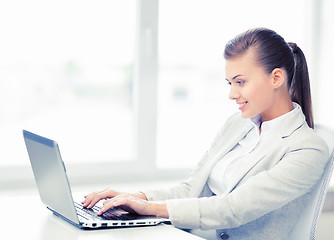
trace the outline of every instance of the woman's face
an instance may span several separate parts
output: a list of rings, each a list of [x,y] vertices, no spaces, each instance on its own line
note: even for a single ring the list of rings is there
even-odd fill
[[[225,68],[226,79],[231,86],[229,97],[231,100],[235,100],[239,106],[239,110],[241,110],[243,118],[251,118],[261,114],[262,120],[264,122],[263,115],[270,118],[271,112],[271,107],[274,102],[274,88],[272,84],[272,79],[271,74],[266,73],[263,68],[256,61],[256,57],[253,49],[249,49],[246,53],[240,56],[227,60]]]

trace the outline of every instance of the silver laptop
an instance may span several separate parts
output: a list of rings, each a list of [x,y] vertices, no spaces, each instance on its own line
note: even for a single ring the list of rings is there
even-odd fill
[[[128,227],[152,225],[156,225],[164,222],[169,223],[168,219],[151,216],[144,216],[131,213],[119,208],[111,209],[101,216],[97,216],[97,212],[101,209],[97,205],[90,209],[84,208],[81,203],[73,201],[71,190],[66,171],[65,165],[61,157],[58,145],[55,141],[35,134],[27,131],[23,129],[23,134],[39,194],[42,201],[55,215],[80,228],[87,229],[117,227]]]

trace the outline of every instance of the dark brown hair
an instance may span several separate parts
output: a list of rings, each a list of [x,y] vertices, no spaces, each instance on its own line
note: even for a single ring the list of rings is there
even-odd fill
[[[251,47],[255,49],[258,61],[264,68],[267,73],[271,73],[276,68],[281,68],[286,71],[288,79],[288,88],[292,100],[300,105],[308,123],[309,127],[314,128],[309,77],[307,65],[305,57],[301,49],[294,43],[288,43],[278,34],[270,29],[262,28],[255,28],[247,31],[237,36],[226,44],[224,52],[224,58],[227,60],[243,54]]]

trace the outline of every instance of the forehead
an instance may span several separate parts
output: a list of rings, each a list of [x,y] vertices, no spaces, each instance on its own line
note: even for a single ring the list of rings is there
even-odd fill
[[[244,75],[248,75],[249,74],[260,67],[257,62],[256,55],[254,49],[251,48],[248,50],[243,54],[239,56],[234,57],[230,59],[226,60],[225,67],[225,72],[227,79],[231,79],[235,76],[240,74]]]

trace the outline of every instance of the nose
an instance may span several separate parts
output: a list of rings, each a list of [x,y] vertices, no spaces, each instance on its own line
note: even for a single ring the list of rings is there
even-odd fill
[[[237,89],[232,84],[230,90],[229,95],[229,97],[231,100],[235,100],[239,98],[240,96],[240,95]]]

